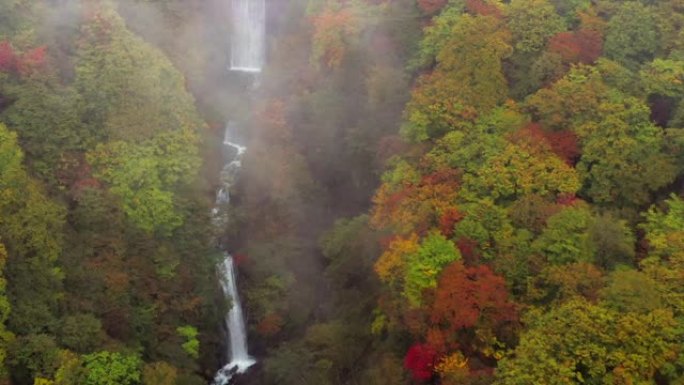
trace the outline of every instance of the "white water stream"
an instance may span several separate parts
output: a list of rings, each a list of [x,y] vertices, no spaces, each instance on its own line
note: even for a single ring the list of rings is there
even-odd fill
[[[214,379],[214,385],[227,385],[235,373],[242,373],[255,363],[254,359],[249,356],[244,318],[236,283],[236,277],[234,261],[232,256],[226,252],[224,262],[217,267],[224,295],[231,300],[231,307],[225,318],[230,344],[228,353],[230,360],[223,368],[218,371]],[[213,211],[216,224],[221,223],[220,212],[220,206],[230,203],[230,189],[241,166],[241,160],[246,148],[230,140],[231,127],[229,123],[225,131],[223,145],[228,149],[233,149],[235,154],[232,160],[226,163],[221,173],[221,187],[217,193],[216,206]]]
[[[265,50],[265,0],[231,0],[231,24],[232,26],[230,71],[257,73],[261,71],[264,62]],[[221,283],[225,296],[231,299],[231,307],[226,317],[225,321],[230,341],[228,354],[230,360],[215,376],[213,385],[228,385],[235,373],[243,373],[256,362],[248,353],[247,337],[244,318],[236,283],[236,276],[234,260],[232,256],[226,252],[224,262],[218,266]],[[228,124],[225,130],[223,144],[227,151],[234,151],[233,159],[226,163],[221,172],[221,186],[217,193],[213,218],[218,229],[227,219],[220,208],[230,203],[230,189],[242,165],[241,160],[247,148],[232,141],[231,136],[233,132],[231,124]]]
[[[255,72],[260,72],[264,61],[265,45],[265,0],[231,0],[232,31],[231,40],[231,58],[230,69],[234,71]]]

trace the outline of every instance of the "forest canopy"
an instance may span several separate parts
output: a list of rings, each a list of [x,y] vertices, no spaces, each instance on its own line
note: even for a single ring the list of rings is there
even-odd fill
[[[227,251],[233,255],[247,326],[249,351],[258,364],[232,379],[238,385],[371,385],[684,384],[684,3],[680,0],[266,0],[266,62],[257,75],[230,71],[231,0],[0,0],[0,385],[207,385],[230,354],[223,316],[240,301],[224,297],[217,268]],[[224,128],[229,126],[246,149],[235,175],[220,171],[226,156]],[[230,199],[215,204],[218,189],[228,184]]]

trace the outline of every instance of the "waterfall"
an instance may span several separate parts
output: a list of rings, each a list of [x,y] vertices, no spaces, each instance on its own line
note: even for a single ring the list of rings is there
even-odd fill
[[[230,69],[234,71],[255,72],[260,72],[264,61],[265,43],[265,0],[231,0],[232,18],[231,53],[231,58]]]
[[[234,261],[230,254],[226,253],[223,263],[218,266],[218,270],[223,291],[226,297],[231,299],[231,307],[226,316],[225,321],[230,341],[229,353],[230,361],[221,369],[217,373],[214,379],[213,385],[224,385],[228,384],[234,373],[242,373],[256,362],[248,355],[245,323],[236,282],[236,277]],[[233,159],[225,164],[221,173],[221,186],[217,193],[216,200],[216,206],[213,210],[215,225],[220,225],[226,219],[221,217],[220,206],[230,203],[230,189],[241,166],[241,160],[246,148],[230,140],[232,124],[227,124],[225,131],[223,144],[226,149],[234,152]]]
[[[226,317],[226,324],[229,332],[230,342],[230,362],[223,367],[216,375],[214,381],[214,385],[224,385],[228,384],[234,373],[242,373],[256,362],[248,355],[246,333],[243,315],[239,297],[237,290],[233,258],[226,252],[226,257],[220,269],[222,276],[221,282],[225,296],[232,298],[232,305]]]
[[[255,73],[260,72],[264,62],[265,42],[265,0],[231,0],[231,21],[232,29],[230,70]],[[214,378],[213,385],[227,385],[235,373],[242,373],[255,363],[254,359],[249,356],[248,351],[245,323],[236,282],[235,264],[232,256],[226,252],[223,263],[218,266],[219,275],[224,294],[232,300],[231,307],[225,319],[230,342],[228,355],[230,359],[226,365],[218,371]],[[246,148],[232,141],[233,126],[230,122],[226,127],[224,134],[223,143],[225,150],[233,153],[232,159],[224,165],[220,177],[221,187],[217,190],[215,207],[212,211],[214,224],[219,229],[223,228],[228,218],[221,208],[230,203],[230,190],[242,165],[241,161]]]
[[[231,344],[231,361],[228,365],[236,367],[238,372],[242,372],[255,362],[247,353],[247,344],[245,326],[240,302],[235,281],[234,262],[232,258],[228,255],[224,261],[223,267],[225,276],[222,284],[225,294],[231,298],[233,303],[226,320],[230,335]]]

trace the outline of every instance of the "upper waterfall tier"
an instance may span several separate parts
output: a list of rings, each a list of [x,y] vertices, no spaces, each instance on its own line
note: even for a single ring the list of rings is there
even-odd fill
[[[264,62],[265,42],[265,0],[231,0],[232,10],[231,62],[230,69],[234,71],[253,72],[260,72]]]

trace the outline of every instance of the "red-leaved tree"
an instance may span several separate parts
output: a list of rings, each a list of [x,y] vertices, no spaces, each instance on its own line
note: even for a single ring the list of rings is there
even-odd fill
[[[461,213],[455,207],[446,209],[442,214],[439,220],[439,227],[440,231],[445,237],[449,238],[453,235],[454,229],[455,224],[464,218],[464,215]]]
[[[471,13],[476,15],[489,16],[493,16],[497,18],[501,18],[502,14],[501,10],[495,5],[485,0],[466,0],[466,7],[467,11]]]
[[[2,41],[0,44],[0,71],[8,73],[17,73],[23,77],[28,76],[37,71],[44,69],[46,64],[46,59],[47,47],[45,46],[38,47],[27,51],[20,55],[18,55],[9,41]]]
[[[477,253],[478,242],[470,238],[462,237],[457,240],[456,244],[466,265],[472,265],[479,262],[480,255]]]
[[[359,21],[350,9],[345,8],[340,10],[326,9],[317,15],[313,16],[312,21],[314,28],[312,39],[312,59],[316,62],[321,62],[330,68],[336,68],[341,64],[349,48],[350,39],[355,35],[359,28]]]
[[[386,184],[379,189],[374,198],[375,208],[370,222],[377,228],[394,228],[396,232],[405,233],[414,232],[420,234],[435,226],[439,226],[442,215],[453,208],[452,204],[458,191],[460,179],[460,171],[452,169],[442,169],[421,177],[419,182],[407,183],[396,191]]]
[[[437,351],[428,344],[415,344],[410,347],[406,354],[404,361],[404,365],[411,373],[414,379],[421,381],[427,381],[431,379],[433,375],[433,371],[437,358]]]
[[[17,57],[15,52],[11,44],[7,41],[2,41],[0,44],[0,71],[5,72],[12,72],[16,70],[16,65]]]
[[[579,159],[580,151],[576,134],[569,130],[561,130],[563,131],[546,132],[545,137],[552,150],[557,156],[565,161],[569,165],[574,165],[577,161]]]
[[[283,326],[284,322],[281,316],[277,313],[270,313],[260,320],[257,326],[257,331],[261,336],[266,337],[270,337],[275,335],[279,333]]]
[[[431,322],[448,334],[453,334],[462,329],[485,325],[493,328],[502,323],[515,320],[517,316],[516,305],[510,301],[504,279],[496,274],[486,265],[467,267],[460,261],[456,261],[443,270],[436,292],[431,314]]]
[[[532,122],[520,130],[510,135],[512,142],[528,141],[530,140],[534,143],[542,143],[547,146],[560,158],[570,165],[574,165],[579,158],[580,152],[577,136],[574,132],[568,130],[554,131],[545,130],[538,122]]]
[[[436,12],[442,9],[446,4],[448,0],[418,0],[418,4],[421,10],[422,10],[427,14],[431,14]]]
[[[44,69],[46,61],[47,46],[42,46],[30,50],[21,55],[21,56],[17,62],[17,70],[19,74],[23,77],[29,76],[35,72]]]
[[[574,32],[562,32],[555,35],[549,40],[549,51],[557,54],[567,63],[579,63],[590,64],[596,61],[602,55],[602,37],[600,32],[593,30],[584,29]]]

